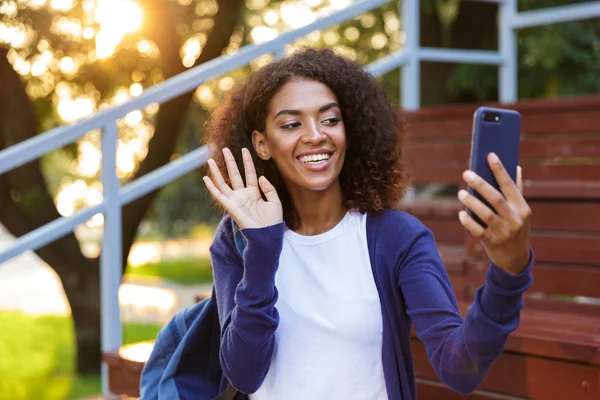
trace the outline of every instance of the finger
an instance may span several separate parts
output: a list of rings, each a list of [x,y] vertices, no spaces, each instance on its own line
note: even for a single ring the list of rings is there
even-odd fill
[[[229,179],[234,190],[242,189],[244,188],[244,184],[234,157],[230,150],[227,148],[223,148],[223,154],[225,159],[226,165],[228,171]]]
[[[212,181],[221,193],[228,196],[232,193],[232,189],[228,186],[224,180],[222,175],[214,160],[209,158],[208,164],[212,179]]]
[[[485,223],[488,227],[492,227],[498,225],[498,217],[493,210],[477,198],[469,193],[465,190],[460,190],[458,193],[458,198],[462,203],[464,205],[479,217],[479,219]]]
[[[472,171],[464,171],[463,177],[469,186],[472,188],[494,208],[498,214],[506,218],[510,217],[511,212],[510,207],[502,193],[474,172]],[[482,202],[477,199],[481,204],[483,204]],[[474,196],[468,195],[474,198]]]
[[[488,156],[488,162],[501,191],[508,200],[510,202],[517,202],[519,195],[517,186],[508,173],[502,163],[498,156],[494,153],[490,153]]]
[[[246,179],[246,186],[257,186],[257,177],[255,167],[253,162],[252,157],[248,149],[244,148],[242,150],[242,156],[244,164],[245,175]]]
[[[517,187],[520,193],[522,194],[523,192],[523,184],[522,169],[519,165],[517,168]]]
[[[461,210],[458,215],[460,221],[464,228],[470,232],[474,236],[478,238],[482,238],[485,233],[485,229],[478,223],[465,211]]]
[[[223,194],[215,185],[209,176],[205,176],[204,175],[203,180],[209,192],[214,199],[226,209],[227,209],[227,207],[228,197]]]
[[[262,176],[261,176],[258,181],[259,184],[261,189],[265,195],[267,201],[279,204],[281,204],[281,202],[276,191],[275,187],[268,181],[266,177]]]

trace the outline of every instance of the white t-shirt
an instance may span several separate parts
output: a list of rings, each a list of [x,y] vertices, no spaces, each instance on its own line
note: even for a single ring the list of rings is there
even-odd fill
[[[380,302],[371,267],[366,236],[366,214],[349,212],[334,228],[322,234],[311,236],[304,236],[287,229],[285,233],[279,268],[274,279],[279,295],[276,305],[280,316],[279,326],[275,334],[275,348],[268,374],[258,391],[249,398],[253,400],[352,400],[387,400],[382,363],[382,314]]]

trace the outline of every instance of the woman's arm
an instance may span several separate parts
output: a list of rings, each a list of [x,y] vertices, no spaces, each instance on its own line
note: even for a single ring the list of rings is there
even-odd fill
[[[428,229],[422,229],[414,241],[399,271],[399,283],[406,299],[407,310],[414,323],[419,337],[425,344],[429,358],[441,379],[460,393],[467,393],[475,389],[488,372],[492,364],[503,350],[509,334],[518,327],[520,312],[523,306],[523,294],[532,283],[533,254],[530,245],[530,221],[531,211],[522,194],[523,185],[521,169],[517,170],[517,183],[513,182],[497,156],[491,152],[488,156],[488,162],[500,189],[495,188],[472,171],[466,171],[463,175],[466,182],[479,193],[493,206],[494,210],[464,190],[459,191],[458,197],[463,204],[474,212],[487,226],[482,226],[464,211],[459,212],[460,222],[469,232],[480,240],[490,259],[490,267],[487,272],[485,284],[476,291],[474,304],[469,308],[464,322],[459,314],[450,282],[435,245],[433,236]]]
[[[466,394],[474,390],[485,377],[493,363],[503,351],[509,334],[518,327],[520,310],[523,306],[522,295],[532,283],[531,270],[533,263],[533,256],[524,272],[518,275],[510,275],[491,263],[485,284],[477,290],[474,302],[463,319],[459,312],[455,296],[445,268],[441,260],[431,231],[423,226],[422,232],[417,235],[400,266],[398,272],[398,282],[406,302],[407,312],[415,326],[417,335],[424,344],[430,361],[441,380],[458,392]]]
[[[211,255],[221,330],[220,360],[225,375],[236,389],[246,394],[255,392],[261,385],[270,365],[274,344],[274,333],[278,325],[278,314],[275,306],[277,295],[274,280],[282,247],[284,227],[282,205],[274,187],[264,176],[257,177],[250,151],[242,149],[245,177],[243,181],[231,151],[225,147],[223,152],[231,185],[227,184],[213,159],[207,160],[212,177],[204,176],[204,181],[210,194],[231,215],[222,220],[211,248]],[[231,218],[235,220],[247,242],[243,257],[239,257],[232,233]]]
[[[255,392],[261,385],[268,371],[271,361],[274,345],[274,335],[278,325],[279,317],[275,304],[277,300],[277,292],[274,281],[282,245],[284,227],[283,223],[259,229],[245,229],[241,231],[248,241],[242,259],[236,250],[231,230],[231,220],[228,215],[221,222],[217,230],[214,241],[210,249],[221,331],[220,359],[224,374],[235,388],[246,394]]]

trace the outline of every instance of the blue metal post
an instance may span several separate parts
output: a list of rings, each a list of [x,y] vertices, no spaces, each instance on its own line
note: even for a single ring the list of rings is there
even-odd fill
[[[104,227],[100,271],[101,336],[102,344],[102,351],[115,350],[122,344],[122,331],[118,295],[122,272],[122,245],[121,236],[122,230],[121,207],[119,199],[119,191],[120,183],[117,175],[116,164],[116,155],[118,134],[117,123],[113,120],[105,125],[102,135],[102,170],[103,200],[106,206],[104,214]],[[104,394],[109,394],[108,383],[107,365],[103,363],[102,368],[102,388]]]
[[[499,49],[503,62],[499,69],[499,101],[503,103],[507,103],[516,102],[518,95],[518,75],[516,33],[514,26],[515,18],[517,14],[517,7],[516,0],[506,0],[500,5],[498,22],[499,28]]]
[[[401,12],[402,28],[406,36],[403,46],[403,51],[408,60],[402,68],[401,75],[401,104],[404,109],[411,110],[420,108],[420,60],[419,56],[420,42],[420,11],[420,0],[402,0]]]

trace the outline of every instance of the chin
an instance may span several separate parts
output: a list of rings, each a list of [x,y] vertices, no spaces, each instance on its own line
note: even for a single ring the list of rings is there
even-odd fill
[[[315,191],[325,191],[329,189],[339,182],[339,176],[337,175],[333,177],[326,177],[328,178],[323,177],[320,179],[308,179],[300,181],[295,182],[296,186],[300,187],[306,190]]]

